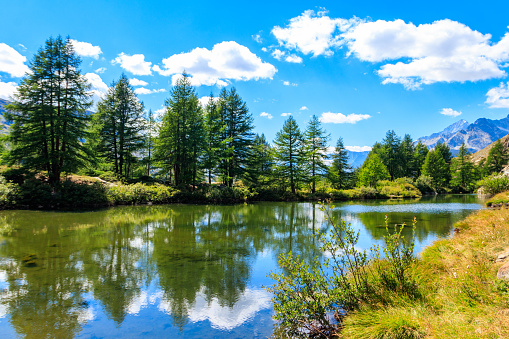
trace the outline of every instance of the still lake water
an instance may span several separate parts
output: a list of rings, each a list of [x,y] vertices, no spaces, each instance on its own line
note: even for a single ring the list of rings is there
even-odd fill
[[[265,338],[270,336],[273,324],[270,294],[260,286],[273,283],[266,273],[277,268],[277,255],[291,251],[305,258],[322,255],[313,235],[327,229],[323,214],[315,203],[259,203],[233,206],[183,205],[119,207],[93,212],[0,211],[0,338],[140,338]],[[475,195],[453,195],[401,201],[376,201],[337,203],[334,212],[360,231],[359,247],[367,249],[374,244],[380,244],[385,233],[384,218],[388,215],[390,224],[410,223],[417,216],[416,252],[434,240],[451,234],[454,223],[483,207]]]

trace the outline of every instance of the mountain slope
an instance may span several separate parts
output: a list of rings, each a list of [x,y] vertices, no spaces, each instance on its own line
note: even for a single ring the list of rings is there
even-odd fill
[[[432,149],[438,142],[442,142],[448,145],[453,151],[457,151],[464,142],[470,152],[477,152],[509,133],[509,115],[499,120],[495,120],[484,118],[477,119],[474,123],[470,124],[466,120],[461,120],[449,126],[442,131],[428,136],[416,139]]]

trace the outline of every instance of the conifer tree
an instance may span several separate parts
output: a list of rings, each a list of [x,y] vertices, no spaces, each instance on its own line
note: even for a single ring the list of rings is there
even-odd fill
[[[413,156],[414,166],[414,178],[417,178],[421,176],[422,172],[422,167],[425,161],[427,155],[429,151],[428,146],[424,145],[420,140],[415,147]]]
[[[222,89],[218,103],[221,118],[225,125],[225,130],[222,139],[225,144],[221,168],[221,174],[224,182],[228,187],[232,187],[235,179],[240,177],[245,173],[250,150],[254,136],[252,132],[253,128],[253,118],[248,109],[246,104],[239,95],[234,87],[229,90]]]
[[[127,178],[131,172],[133,164],[136,160],[135,153],[141,150],[143,146],[143,138],[142,133],[145,126],[145,121],[143,118],[143,113],[144,107],[137,97],[126,75],[122,74],[118,81],[111,84],[105,97],[98,105],[98,110],[93,119],[99,139],[99,152],[109,161],[113,164],[113,171],[117,176]]]
[[[27,168],[39,170],[44,170],[48,172],[50,184],[55,185],[60,181],[61,172],[67,172],[75,170],[87,162],[87,153],[82,141],[88,136],[86,131],[89,119],[86,109],[91,105],[89,85],[79,69],[81,61],[75,51],[69,38],[64,39],[59,36],[47,40],[44,46],[39,49],[30,65],[31,72],[25,75],[20,84],[12,102],[7,108],[6,119],[12,122],[8,140],[12,146],[7,159],[11,164],[18,163]]]
[[[432,182],[433,186],[436,191],[444,188],[447,186],[450,173],[449,168],[443,157],[441,152],[436,149],[428,152],[425,159],[422,170],[422,175],[428,176],[432,178]]]
[[[351,169],[348,163],[348,153],[344,146],[342,138],[339,138],[336,145],[334,152],[332,155],[332,163],[328,171],[328,177],[331,182],[333,187],[337,189],[342,189],[347,188],[350,181]]]
[[[249,164],[248,169],[245,175],[246,182],[251,186],[255,188],[259,188],[269,183],[270,177],[271,177],[273,164],[272,149],[270,145],[263,134],[259,135],[257,134],[254,139],[251,154],[249,158]]]
[[[504,147],[500,140],[497,140],[489,152],[485,165],[484,164],[485,169],[484,171],[487,176],[493,173],[499,173],[508,162],[509,158],[508,152]]]
[[[291,115],[285,122],[281,130],[276,134],[276,138],[274,141],[275,147],[274,152],[278,175],[285,182],[289,182],[291,191],[294,195],[303,177],[303,163],[304,155],[303,138],[297,123]]]
[[[415,164],[414,155],[415,149],[413,140],[409,134],[405,134],[405,135],[400,145],[400,157],[401,171],[400,175],[403,177],[408,177],[410,178],[414,176],[415,170]]]
[[[304,134],[304,138],[305,146],[304,150],[306,158],[306,163],[310,174],[310,178],[312,185],[312,193],[315,193],[316,189],[316,182],[318,177],[326,173],[327,167],[324,161],[328,158],[326,151],[327,151],[327,143],[330,136],[326,134],[326,131],[322,129],[321,124],[317,116],[313,115]]]
[[[386,166],[390,176],[390,179],[393,180],[401,176],[401,155],[400,151],[401,145],[401,140],[392,129],[391,131],[387,131],[386,135],[382,142],[382,149],[379,155],[385,166]]]
[[[184,72],[181,78],[179,78],[170,93],[170,97],[165,101],[166,111],[162,120],[162,124],[156,145],[156,155],[163,170],[168,174],[175,185],[185,187],[196,184],[199,168],[198,164],[203,146],[204,140],[203,113],[195,89],[191,84],[188,74]]]
[[[451,170],[452,173],[451,186],[455,187],[465,192],[469,192],[473,190],[475,183],[475,170],[474,166],[468,157],[469,153],[466,147],[465,143],[463,143],[459,150],[458,154],[456,158],[452,159]]]

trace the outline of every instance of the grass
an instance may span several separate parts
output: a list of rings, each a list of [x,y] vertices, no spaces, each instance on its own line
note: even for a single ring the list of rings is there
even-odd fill
[[[509,338],[509,282],[496,279],[497,270],[505,262],[495,262],[498,254],[509,249],[509,210],[499,210],[483,210],[473,214],[454,226],[460,230],[454,237],[437,241],[421,253],[420,258],[412,265],[411,274],[415,279],[419,290],[420,298],[410,298],[396,293],[386,296],[384,303],[365,305],[346,317],[339,338],[401,339],[406,338]]]

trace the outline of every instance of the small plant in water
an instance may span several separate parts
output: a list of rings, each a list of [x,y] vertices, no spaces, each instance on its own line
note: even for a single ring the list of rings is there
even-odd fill
[[[331,214],[334,207],[328,202],[319,208],[326,214],[326,220],[332,224],[332,231],[320,235],[321,249],[325,257],[322,262],[316,257],[310,264],[291,253],[280,255],[279,264],[283,272],[269,272],[269,276],[275,280],[275,284],[265,289],[274,294],[273,299],[275,318],[278,322],[278,334],[282,336],[295,337],[331,337],[337,334],[341,329],[342,318],[352,311],[367,303],[383,302],[384,291],[401,292],[417,296],[415,283],[407,271],[413,261],[414,240],[404,241],[402,234],[405,224],[401,225],[391,234],[388,227],[388,220],[386,216],[386,231],[385,242],[381,252],[378,246],[371,248],[371,257],[366,250],[358,249],[359,233],[343,220],[338,220]],[[415,217],[412,225],[414,231],[416,223]]]

